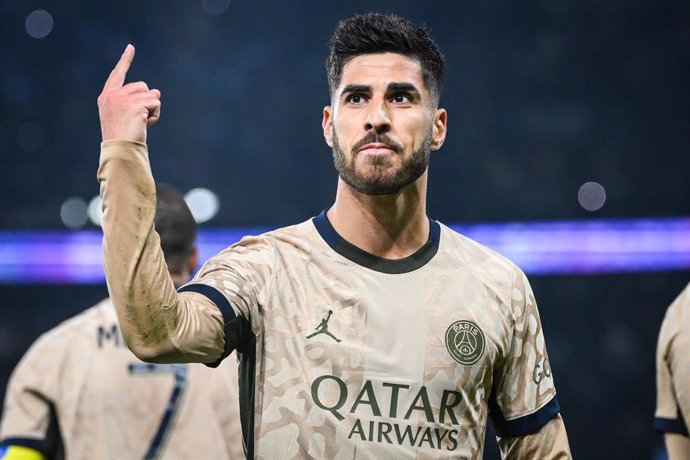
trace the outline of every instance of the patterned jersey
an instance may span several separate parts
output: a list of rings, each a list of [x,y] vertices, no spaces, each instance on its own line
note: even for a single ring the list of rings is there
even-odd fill
[[[9,381],[0,431],[2,445],[25,446],[41,451],[48,458],[61,457],[63,448],[65,459],[243,459],[239,419],[236,364],[229,362],[214,370],[199,364],[146,364],[138,360],[126,347],[119,332],[116,315],[110,300],[106,299],[43,335],[34,343],[15,369]]]
[[[667,309],[659,334],[656,358],[657,401],[654,425],[658,431],[681,434],[687,436],[690,425],[690,283]]]
[[[255,237],[247,237],[208,261],[193,281],[179,290],[207,296],[224,314],[226,351],[237,350],[240,356],[240,396],[248,455],[261,459],[296,458],[338,459],[371,458],[421,459],[478,458],[482,456],[486,423],[489,416],[500,437],[515,437],[535,432],[559,414],[559,408],[535,299],[525,275],[509,260],[433,220],[428,242],[412,256],[397,260],[384,259],[368,254],[339,237],[324,213],[309,221]]]

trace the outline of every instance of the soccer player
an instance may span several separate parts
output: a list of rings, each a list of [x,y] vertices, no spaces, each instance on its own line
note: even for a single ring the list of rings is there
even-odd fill
[[[686,287],[667,309],[659,334],[656,358],[657,401],[655,415],[654,428],[664,433],[664,440],[670,460],[690,459],[690,438],[688,432],[690,425],[690,283]]]
[[[106,273],[126,341],[140,358],[158,362],[197,361],[215,365],[236,349],[240,359],[240,410],[248,458],[481,458],[487,417],[491,417],[502,453],[506,458],[543,459],[571,457],[535,300],[525,275],[512,262],[425,215],[429,154],[442,146],[447,132],[447,112],[439,106],[444,69],[444,57],[424,29],[393,15],[365,14],[341,21],[334,32],[326,64],[331,101],[323,110],[323,135],[331,148],[339,177],[334,205],[317,216],[302,223],[244,239],[210,259],[192,281],[178,290],[167,279],[151,222],[155,195],[146,142],[147,129],[160,118],[160,92],[142,82],[124,83],[135,52],[129,44],[98,97],[103,140],[98,174],[104,206],[104,246]]]
[[[110,299],[106,299],[44,334],[34,343],[15,369],[9,382],[0,429],[0,458],[4,460],[80,459],[243,459],[237,388],[237,366],[229,361],[215,370],[199,364],[150,364],[139,361],[126,347],[119,331],[115,310]],[[168,186],[157,186],[154,218],[149,222],[159,235],[153,243],[162,248],[161,259],[167,280],[178,285],[188,281],[197,259],[195,243],[196,224],[181,195]]]

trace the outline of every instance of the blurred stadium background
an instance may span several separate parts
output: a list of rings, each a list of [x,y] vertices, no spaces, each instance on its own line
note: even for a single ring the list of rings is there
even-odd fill
[[[129,81],[144,80],[163,92],[163,113],[160,123],[148,133],[154,177],[187,193],[201,223],[205,257],[243,233],[302,221],[326,208],[334,198],[336,176],[320,128],[321,114],[328,97],[323,61],[328,40],[337,20],[357,12],[391,11],[428,25],[447,58],[448,70],[442,105],[449,110],[449,136],[443,149],[432,156],[428,213],[512,257],[530,276],[540,308],[572,450],[577,459],[663,459],[660,435],[653,432],[655,340],[664,310],[690,279],[690,148],[690,3],[668,0],[418,1],[345,2],[206,0],[76,2],[0,0],[0,299],[0,392],[18,359],[37,335],[107,295],[102,278],[96,175],[100,137],[95,97],[127,42],[138,47]],[[489,441],[485,458],[497,458],[493,441]]]

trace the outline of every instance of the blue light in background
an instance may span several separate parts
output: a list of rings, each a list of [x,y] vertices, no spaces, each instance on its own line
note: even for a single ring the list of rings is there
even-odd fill
[[[607,220],[497,223],[493,224],[450,224],[451,228],[507,256],[527,273],[543,275],[593,274],[690,270],[690,218],[668,218],[662,219]],[[22,231],[0,232],[0,284],[91,284],[104,282],[102,263],[102,233],[98,230],[81,231]],[[259,234],[271,229],[256,227],[252,228],[201,229],[198,240],[201,260],[206,260],[243,236]]]

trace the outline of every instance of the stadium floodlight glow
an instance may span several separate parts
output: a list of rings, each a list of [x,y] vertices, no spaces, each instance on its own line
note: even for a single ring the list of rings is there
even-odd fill
[[[621,273],[690,270],[690,217],[682,218],[499,223],[485,224],[450,224],[451,228],[507,256],[529,274],[550,275]],[[34,231],[0,232],[0,284],[87,284],[104,282],[102,262],[102,234],[100,230],[48,232]],[[256,235],[272,229],[258,228],[201,229],[198,240],[201,260],[205,260],[247,235]]]
[[[42,10],[35,10],[28,15],[25,22],[25,28],[30,37],[38,39],[43,38],[50,34],[53,29],[54,22],[53,17],[48,11]]]
[[[196,188],[189,191],[184,198],[196,222],[199,223],[207,222],[215,216],[219,210],[220,204],[219,200],[216,194],[210,190],[205,188]]]
[[[606,200],[606,192],[603,186],[596,182],[586,182],[578,189],[578,203],[586,210],[592,212],[602,208]]]
[[[100,227],[102,222],[103,215],[102,206],[102,199],[97,194],[89,203],[87,212],[89,219],[94,224]]]
[[[60,214],[63,224],[70,229],[77,229],[83,227],[87,220],[87,206],[84,200],[79,197],[71,197],[66,199],[61,206]]]

